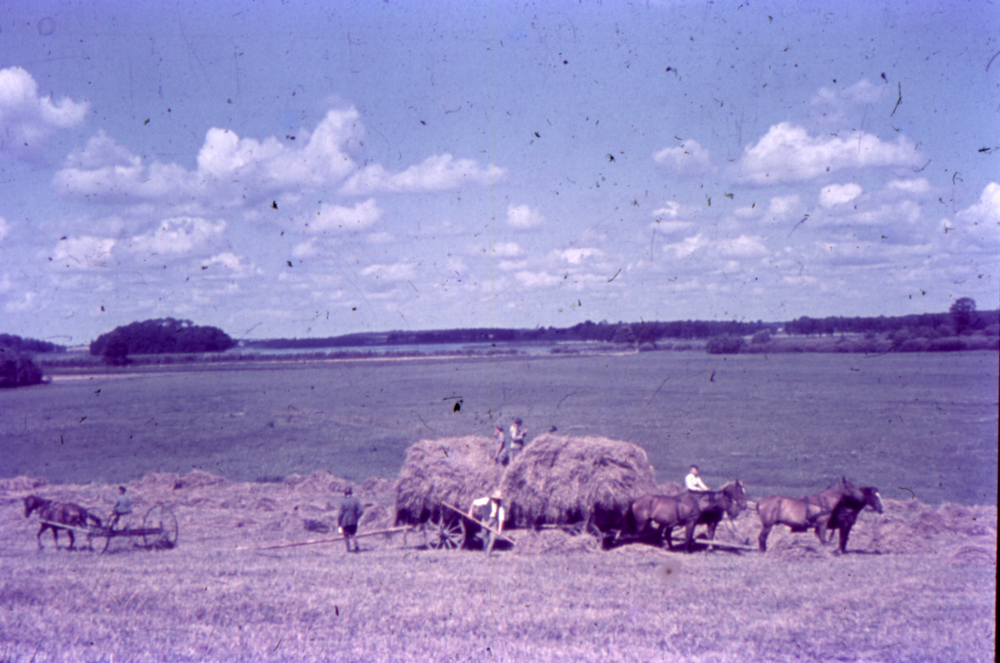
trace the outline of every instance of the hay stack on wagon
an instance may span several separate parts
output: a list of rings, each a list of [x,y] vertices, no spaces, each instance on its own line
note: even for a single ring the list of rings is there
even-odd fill
[[[603,530],[620,527],[625,514],[633,501],[642,495],[655,492],[654,472],[643,449],[633,443],[600,437],[572,437],[552,435],[542,435],[531,442],[506,471],[502,485],[511,523],[517,527],[537,527],[548,524],[565,525],[587,522]]]
[[[410,446],[395,486],[396,502],[396,524],[414,525],[439,520],[443,503],[448,503],[463,509],[467,508],[473,499],[487,495],[499,485],[502,469],[493,459],[493,441],[480,435],[432,440],[421,440]]]

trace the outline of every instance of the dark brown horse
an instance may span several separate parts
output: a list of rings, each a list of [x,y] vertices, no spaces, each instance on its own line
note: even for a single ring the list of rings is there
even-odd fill
[[[56,549],[58,549],[58,531],[64,529],[68,533],[70,541],[69,550],[75,550],[75,539],[72,527],[87,528],[88,521],[102,527],[102,521],[82,507],[73,503],[59,503],[32,495],[24,498],[25,510],[25,518],[29,517],[33,511],[37,510],[40,518],[43,522],[37,536],[39,548],[44,548],[40,538],[46,529],[51,529],[54,538]],[[55,523],[65,525],[69,527],[61,527]]]
[[[833,513],[827,526],[832,540],[834,530],[839,530],[839,547],[841,553],[846,553],[846,546],[850,532],[860,513],[864,508],[869,506],[879,514],[884,513],[884,506],[879,492],[876,488],[868,486],[858,488],[864,497],[863,501],[857,500],[853,497],[848,497],[841,501]]]
[[[758,511],[762,525],[762,529],[759,538],[760,551],[766,551],[766,541],[773,526],[777,524],[787,525],[793,532],[803,532],[814,528],[821,544],[826,544],[826,531],[833,513],[846,497],[861,502],[865,500],[864,495],[845,476],[819,493],[800,498],[791,498],[778,495],[765,498],[758,503]]]
[[[673,550],[672,533],[673,528],[683,526],[685,530],[685,550],[690,552],[693,544],[693,534],[700,512],[697,499],[689,493],[676,496],[669,496],[650,494],[642,496],[631,505],[626,515],[626,523],[629,530],[640,535],[647,533],[651,525],[655,529],[662,545],[664,539],[667,543],[669,548]]]
[[[746,489],[742,481],[736,480],[725,485],[718,491],[693,492],[689,493],[696,498],[700,512],[695,524],[703,524],[707,525],[708,541],[714,541],[716,529],[720,521],[727,515],[734,520],[747,506]]]

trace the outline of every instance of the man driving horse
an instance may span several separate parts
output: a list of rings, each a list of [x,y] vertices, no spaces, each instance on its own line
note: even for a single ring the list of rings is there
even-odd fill
[[[113,530],[121,517],[132,513],[133,511],[130,499],[126,492],[125,486],[119,486],[120,493],[113,508],[112,516],[108,525],[109,529]]]
[[[706,484],[700,479],[698,465],[691,465],[689,473],[685,478],[685,486],[688,491],[693,492],[707,492],[710,490]]]

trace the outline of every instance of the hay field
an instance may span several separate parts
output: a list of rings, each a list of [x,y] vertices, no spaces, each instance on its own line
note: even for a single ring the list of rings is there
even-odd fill
[[[669,553],[640,544],[599,552],[589,537],[572,537],[556,531],[516,532],[516,549],[487,558],[483,553],[416,549],[417,536],[362,539],[362,555],[346,555],[341,543],[263,551],[255,547],[324,537],[304,530],[305,520],[333,521],[331,506],[345,481],[322,472],[270,484],[234,483],[198,471],[184,475],[152,475],[128,484],[138,513],[163,500],[173,506],[180,522],[179,547],[151,553],[117,543],[109,554],[54,552],[48,533],[44,552],[37,552],[34,524],[24,520],[21,499],[30,492],[109,509],[116,491],[113,485],[34,486],[24,481],[0,482],[0,662],[58,661],[750,661],[993,661],[995,638],[996,507],[929,506],[921,502],[888,500],[884,516],[863,511],[845,557],[818,546],[813,534],[794,535],[776,527],[768,553]],[[372,504],[361,531],[386,524],[393,495],[389,482],[372,481],[356,487],[362,501]],[[743,513],[732,528],[719,527],[720,539],[754,540],[759,527],[754,513]]]
[[[311,361],[293,365],[262,362],[218,369],[58,376],[52,385],[0,392],[0,477],[43,476],[56,483],[120,482],[161,471],[186,472],[194,466],[238,481],[325,470],[358,482],[374,476],[396,477],[408,446],[418,439],[490,434],[492,423],[523,417],[531,438],[556,426],[561,434],[625,439],[645,448],[659,483],[682,480],[688,463],[697,462],[708,485],[717,486],[737,477],[744,480],[752,498],[777,493],[804,494],[844,473],[859,483],[879,486],[885,498],[918,499],[927,503],[996,504],[997,487],[998,360],[995,352],[858,355],[740,355],[728,357],[682,352],[651,352],[622,355],[342,361]]]

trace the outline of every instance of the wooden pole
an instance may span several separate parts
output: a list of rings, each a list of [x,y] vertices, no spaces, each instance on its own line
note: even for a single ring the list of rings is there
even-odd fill
[[[282,544],[260,548],[239,547],[235,550],[270,550],[320,544],[342,541],[346,538],[342,536],[332,538],[319,540]],[[410,531],[414,528],[404,526],[357,534],[353,538],[361,538],[404,531]]]

